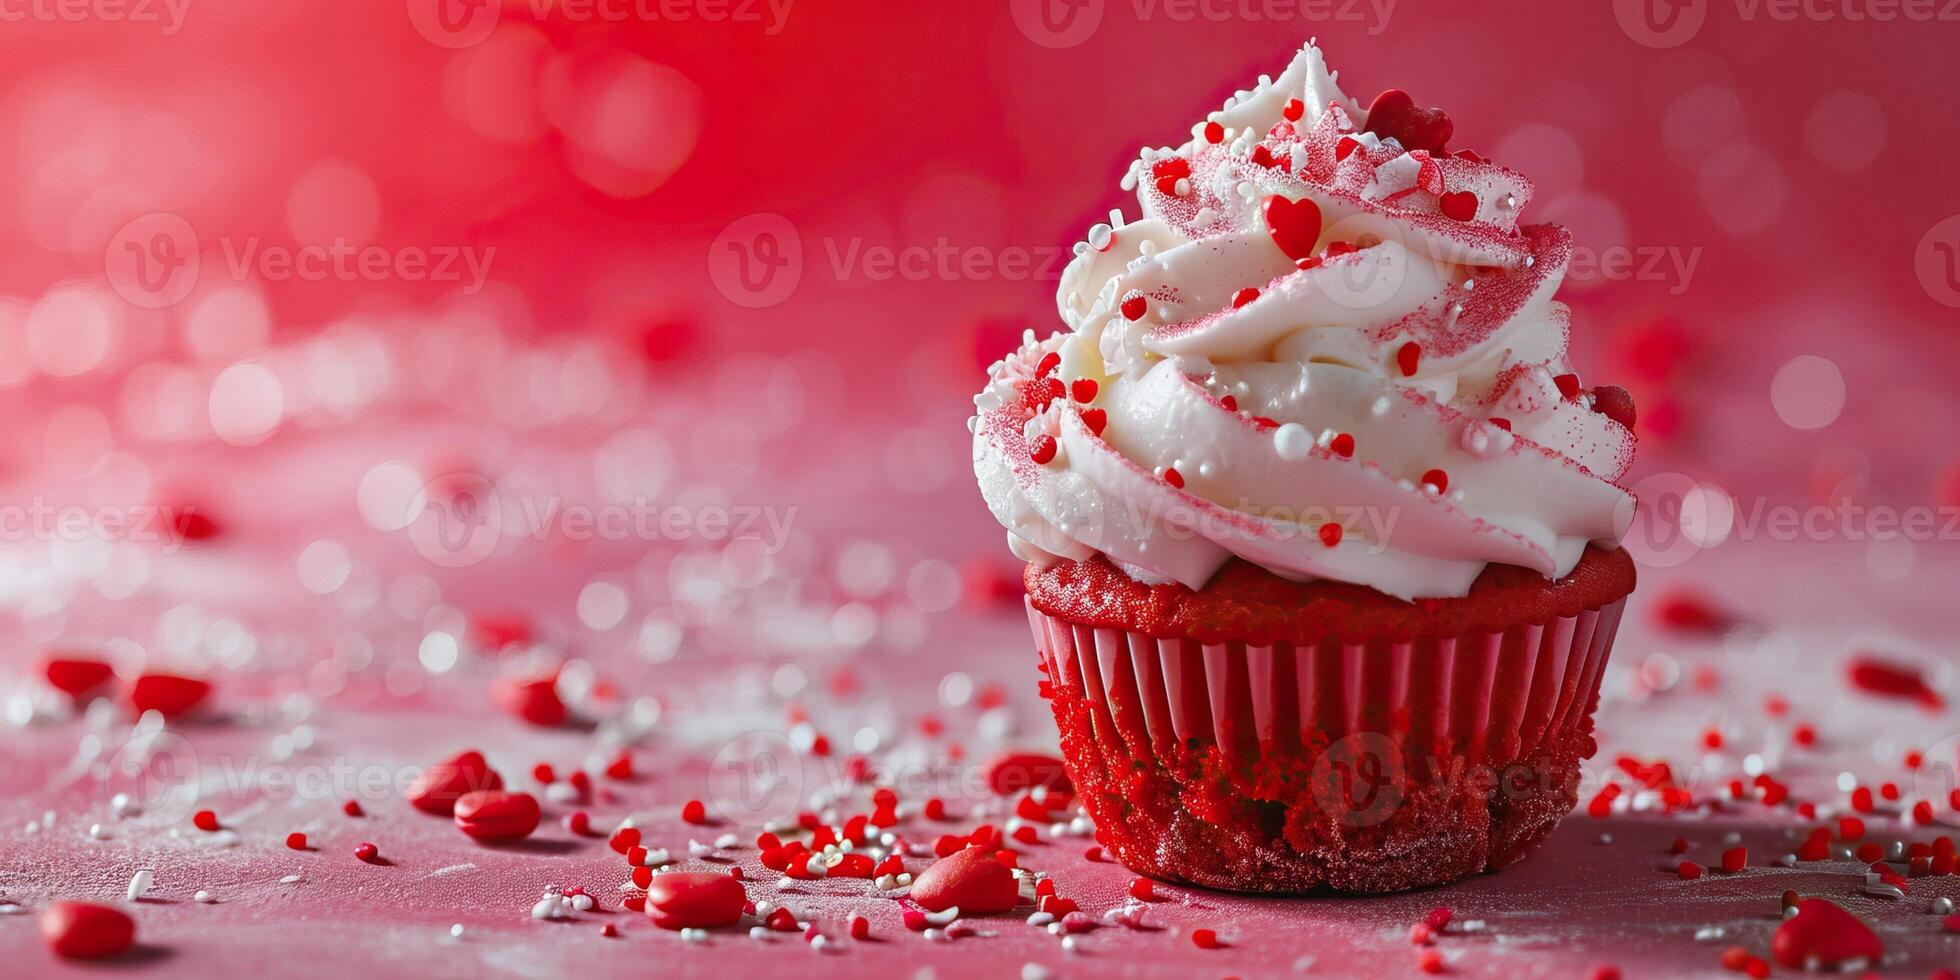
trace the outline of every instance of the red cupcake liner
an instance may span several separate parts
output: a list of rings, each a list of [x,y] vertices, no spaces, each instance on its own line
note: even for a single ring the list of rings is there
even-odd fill
[[[1174,881],[1247,892],[1392,891],[1442,883],[1516,861],[1575,804],[1580,763],[1596,750],[1590,733],[1601,677],[1625,603],[1625,596],[1603,606],[1545,622],[1452,637],[1308,645],[1213,643],[1081,625],[1027,607],[1071,777],[1106,849],[1133,870]]]

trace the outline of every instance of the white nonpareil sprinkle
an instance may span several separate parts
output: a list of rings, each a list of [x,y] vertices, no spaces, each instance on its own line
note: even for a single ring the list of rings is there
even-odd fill
[[[683,928],[681,932],[681,937],[685,942],[694,943],[704,943],[708,942],[709,934],[705,929],[691,928]]]
[[[1284,460],[1297,461],[1306,459],[1314,446],[1315,441],[1313,435],[1303,426],[1297,423],[1289,422],[1280,426],[1274,436],[1275,452]]]
[[[750,928],[749,935],[752,940],[766,942],[770,940],[770,930],[763,926],[758,925]]]
[[[455,923],[449,928],[449,933],[452,938],[461,939],[465,932],[465,927],[460,923]]]
[[[0,903],[0,915],[10,915],[19,914],[25,911],[22,907],[14,903]]]
[[[1053,976],[1052,972],[1040,964],[1031,962],[1023,965],[1021,973],[1022,980],[1048,980]]]
[[[100,824],[91,824],[89,831],[90,837],[97,840],[108,840],[110,835],[107,830]]]
[[[212,904],[216,902],[216,896],[206,890],[198,890],[193,897],[195,901],[205,904]]]
[[[146,894],[152,885],[154,874],[151,869],[139,869],[132,877],[127,887],[127,899],[133,902]]]
[[[293,884],[298,883],[303,880],[301,875],[295,874],[285,876],[280,879],[280,884]]]

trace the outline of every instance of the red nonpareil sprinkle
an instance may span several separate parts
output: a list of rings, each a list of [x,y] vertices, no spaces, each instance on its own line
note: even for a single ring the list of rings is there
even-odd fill
[[[1704,731],[1702,738],[1703,746],[1710,750],[1719,750],[1724,745],[1724,738],[1719,728],[1711,726]]]
[[[801,930],[793,914],[787,908],[777,907],[766,917],[765,924],[770,931],[785,932],[793,932]]]
[[[371,863],[379,859],[378,846],[371,842],[359,842],[352,852],[358,860]]]
[[[1079,378],[1070,383],[1069,389],[1070,395],[1076,402],[1087,403],[1095,399],[1099,390],[1099,384],[1094,379],[1086,378]]]
[[[1580,378],[1575,374],[1559,374],[1553,378],[1553,382],[1564,398],[1568,400],[1576,399],[1581,391]]]
[[[1140,877],[1133,879],[1128,889],[1128,895],[1141,901],[1153,901],[1157,898],[1154,888],[1154,883],[1149,879]]]
[[[638,828],[629,826],[617,829],[609,839],[609,846],[616,852],[623,855],[640,842],[642,834]]]
[[[1054,437],[1044,434],[1036,437],[1030,447],[1030,457],[1035,463],[1045,465],[1054,459],[1058,450],[1058,444]]]
[[[197,811],[193,817],[193,824],[197,829],[208,832],[216,832],[221,826],[215,813],[209,809]]]
[[[532,773],[533,780],[541,784],[548,785],[556,781],[555,769],[548,763],[540,763],[534,766]]]
[[[1924,760],[1923,753],[1917,750],[1908,750],[1904,755],[1902,760],[1903,766],[1909,770],[1917,770],[1922,767]]]
[[[1810,747],[1815,745],[1817,741],[1817,733],[1815,727],[1807,723],[1799,723],[1792,729],[1792,739],[1795,744],[1802,747]]]
[[[1458,222],[1468,222],[1475,219],[1479,205],[1479,198],[1471,191],[1457,191],[1443,194],[1440,199],[1440,209],[1443,215]]]
[[[1786,698],[1772,693],[1766,697],[1763,704],[1764,713],[1772,718],[1781,718],[1787,715],[1790,706]]]
[[[1062,359],[1058,352],[1051,351],[1046,353],[1038,363],[1035,378],[1045,378],[1059,368]]]
[[[1408,936],[1410,944],[1418,946],[1427,946],[1432,944],[1433,931],[1424,923],[1416,923],[1411,926]]]
[[[1297,122],[1304,117],[1304,103],[1299,99],[1289,99],[1282,108],[1282,116],[1289,121]]]
[[[1726,873],[1738,873],[1747,867],[1748,853],[1746,847],[1733,847],[1724,851],[1721,858],[1721,869]]]
[[[1226,411],[1233,412],[1238,411],[1238,404],[1234,395],[1227,394],[1220,398],[1220,403]]]
[[[1860,845],[1856,850],[1855,854],[1859,860],[1869,863],[1880,861],[1884,856],[1884,848],[1876,842],[1868,842]]]
[[[1822,828],[1815,828],[1798,849],[1797,856],[1800,861],[1819,861],[1828,859],[1830,853],[1828,832]]]
[[[1725,949],[1719,957],[1719,962],[1722,967],[1729,970],[1740,972],[1749,962],[1753,958],[1753,954],[1745,947],[1739,946],[1733,946]]]
[[[618,930],[613,923],[607,923],[602,926],[601,933],[602,937],[609,938],[616,938],[619,934]]]
[[[1254,287],[1244,287],[1235,292],[1231,300],[1231,306],[1235,309],[1241,308],[1257,299],[1261,295],[1260,290]]]
[[[351,817],[360,817],[365,815],[363,809],[357,801],[353,800],[348,800],[343,805],[342,809],[344,814]]]
[[[708,819],[704,803],[699,800],[690,800],[683,807],[681,811],[681,818],[684,822],[695,825],[707,824]]]
[[[1204,129],[1204,135],[1207,142],[1214,144],[1221,143],[1225,137],[1224,127],[1218,121],[1206,122]]]
[[[1197,929],[1192,932],[1191,937],[1193,944],[1199,948],[1210,950],[1222,948],[1223,944],[1219,940],[1214,930],[1208,929]]]
[[[939,821],[946,819],[946,808],[943,799],[937,797],[927,799],[922,809],[923,815],[930,820]]]
[[[1664,627],[1685,632],[1711,634],[1726,630],[1732,623],[1731,617],[1707,600],[1699,591],[1678,586],[1663,594],[1653,608],[1656,621]]]
[[[1453,918],[1453,910],[1449,907],[1436,907],[1425,917],[1424,924],[1434,932],[1440,932],[1444,931]]]
[[[1328,522],[1321,525],[1317,533],[1320,540],[1325,547],[1331,548],[1337,546],[1344,537],[1344,528],[1336,522]]]
[[[1853,809],[1859,813],[1870,814],[1875,811],[1875,802],[1872,790],[1868,787],[1857,787],[1851,794],[1850,803]]]
[[[1123,300],[1120,306],[1120,312],[1127,320],[1134,321],[1140,320],[1146,314],[1148,307],[1147,299],[1141,295],[1133,295]]]
[[[591,778],[584,770],[574,770],[567,778],[568,784],[582,797],[590,793],[591,789]]]
[[[564,824],[568,832],[578,836],[591,836],[590,818],[588,814],[583,810],[572,812],[565,817]]]
[[[1687,880],[1697,879],[1702,876],[1704,870],[1702,866],[1692,861],[1682,861],[1678,868],[1678,874],[1680,878]]]
[[[1165,481],[1175,488],[1182,489],[1185,485],[1184,479],[1175,467],[1171,467],[1166,469],[1164,476]]]
[[[1929,825],[1934,822],[1934,812],[1930,801],[1920,800],[1914,804],[1911,813],[1913,823],[1922,826]]]
[[[1417,966],[1420,971],[1429,974],[1441,974],[1447,969],[1441,951],[1433,948],[1427,948],[1420,952],[1417,959]]]
[[[1951,933],[1960,933],[1960,912],[1946,916],[1943,920],[1942,924],[1945,931]]]
[[[1352,458],[1356,444],[1353,436],[1345,432],[1336,434],[1329,439],[1326,448],[1335,455],[1344,458]]]
[[[1092,862],[1102,862],[1104,858],[1104,853],[1102,847],[1093,845],[1085,850],[1084,855],[1085,859]],[[1960,789],[1955,792],[1960,794]]]
[[[1686,838],[1677,836],[1670,845],[1669,852],[1675,855],[1681,855],[1687,853],[1690,848],[1690,844]]]
[[[289,833],[286,839],[286,845],[289,849],[303,851],[308,849],[308,839],[306,834],[299,832]]]
[[[1901,795],[1899,788],[1895,783],[1890,782],[1882,783],[1879,789],[1879,793],[1880,797],[1887,801],[1891,801],[1895,802],[1899,800]]]
[[[854,914],[849,921],[849,934],[852,939],[860,941],[870,940],[872,934],[869,919],[861,914]]]
[[[930,924],[924,912],[916,909],[903,910],[902,919],[904,926],[908,931],[921,932],[928,928]]]
[[[1413,376],[1419,368],[1422,350],[1420,345],[1413,341],[1403,343],[1396,353],[1397,366],[1404,377]]]
[[[608,778],[619,781],[631,779],[634,774],[633,760],[630,752],[623,751],[609,762],[604,771]]]
[[[1435,488],[1435,492],[1440,493],[1447,492],[1449,485],[1449,479],[1446,471],[1439,469],[1430,469],[1424,473],[1421,479],[1421,484]]]

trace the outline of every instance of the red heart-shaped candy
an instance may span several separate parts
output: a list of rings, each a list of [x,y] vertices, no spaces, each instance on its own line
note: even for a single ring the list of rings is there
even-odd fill
[[[1019,901],[1019,889],[1011,870],[985,848],[966,848],[936,862],[919,875],[912,886],[910,897],[927,911],[938,912],[956,906],[965,914],[1004,912],[1011,911]]]
[[[1322,229],[1322,215],[1318,206],[1310,199],[1290,200],[1281,195],[1274,195],[1267,198],[1263,206],[1263,213],[1272,239],[1288,258],[1297,261],[1312,256]]]
[[[1838,905],[1825,899],[1812,898],[1799,902],[1795,915],[1781,924],[1773,936],[1772,953],[1778,964],[1800,970],[1813,960],[1825,967],[1834,967],[1851,960],[1861,959],[1876,965],[1883,956],[1883,942],[1865,923]]]
[[[1368,109],[1366,130],[1384,138],[1394,138],[1406,151],[1421,150],[1440,156],[1453,133],[1453,124],[1447,114],[1439,108],[1419,109],[1406,92],[1391,88],[1377,96]]]
[[[686,928],[711,928],[733,924],[742,916],[747,897],[740,881],[726,874],[709,872],[675,872],[652,876],[647,885],[646,909],[653,923],[659,927],[674,930]]]
[[[464,794],[455,801],[453,812],[456,824],[464,833],[476,839],[496,841],[521,839],[531,834],[540,823],[541,815],[539,804],[531,794],[506,792],[498,790],[483,790]]]

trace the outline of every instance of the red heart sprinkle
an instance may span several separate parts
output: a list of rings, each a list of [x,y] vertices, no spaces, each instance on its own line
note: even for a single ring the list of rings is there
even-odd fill
[[[191,710],[208,696],[213,687],[206,681],[162,673],[146,673],[138,677],[128,693],[129,702],[137,715],[154,709],[167,718],[179,716]]]
[[[42,667],[43,673],[49,684],[72,697],[76,698],[108,681],[113,675],[113,670],[109,663],[83,653],[63,651],[51,652],[44,659]]]
[[[712,872],[677,872],[653,876],[647,886],[646,909],[653,923],[662,928],[673,930],[685,928],[712,928],[733,924],[741,917],[747,898],[742,882],[728,875]]]
[[[465,751],[449,759],[431,766],[412,782],[406,793],[408,801],[419,810],[436,815],[451,816],[459,797],[474,791],[502,789],[503,783],[500,774],[489,768],[481,752]]]
[[[1073,793],[1073,786],[1060,759],[1052,756],[1036,753],[1009,753],[995,758],[987,765],[986,778],[989,788],[1000,796],[1013,796],[1040,786],[1054,792]]]
[[[1107,420],[1106,410],[1101,409],[1087,409],[1081,412],[1081,418],[1086,427],[1095,435],[1100,436],[1106,426]]]
[[[135,923],[127,914],[108,906],[63,900],[52,905],[41,915],[39,924],[44,939],[52,950],[60,956],[79,959],[95,959],[116,956],[129,950],[134,943]]]
[[[1147,311],[1147,299],[1141,295],[1133,295],[1123,300],[1120,306],[1120,311],[1127,320],[1134,321],[1141,319]]]
[[[567,717],[567,710],[556,690],[557,675],[553,672],[546,676],[500,677],[492,686],[492,696],[495,703],[509,714],[539,727],[555,727],[564,723]]]
[[[983,848],[967,848],[937,861],[920,874],[913,884],[910,898],[929,912],[938,912],[956,906],[965,914],[979,914],[1011,911],[1019,900],[1019,889],[1012,871]]]
[[[457,827],[468,835],[479,840],[502,841],[521,839],[530,835],[538,827],[541,816],[539,804],[531,794],[506,792],[499,790],[469,792],[456,800],[452,811]]]
[[[1419,109],[1407,93],[1397,89],[1389,89],[1378,95],[1368,109],[1366,130],[1384,138],[1394,138],[1406,151],[1421,150],[1440,156],[1453,133],[1453,124],[1447,114],[1439,108]]]
[[[1633,429],[1636,417],[1634,400],[1624,387],[1613,385],[1601,385],[1591,389],[1594,411],[1605,416],[1629,430]]]
[[[1791,969],[1802,969],[1813,959],[1823,966],[1833,967],[1851,960],[1861,959],[1876,965],[1884,953],[1882,941],[1865,923],[1838,905],[1825,899],[1811,898],[1798,903],[1795,915],[1781,924],[1772,938],[1772,954],[1778,963]]]
[[[1475,219],[1479,204],[1478,196],[1468,191],[1457,191],[1442,195],[1440,201],[1442,213],[1447,217],[1460,222],[1467,222]]]
[[[681,819],[688,824],[699,825],[705,824],[709,821],[704,803],[699,800],[690,800],[683,807],[681,811]]]
[[[1295,261],[1311,257],[1322,230],[1322,215],[1318,206],[1310,199],[1290,200],[1281,195],[1272,195],[1266,199],[1262,209],[1269,233],[1275,243],[1287,257]]]

